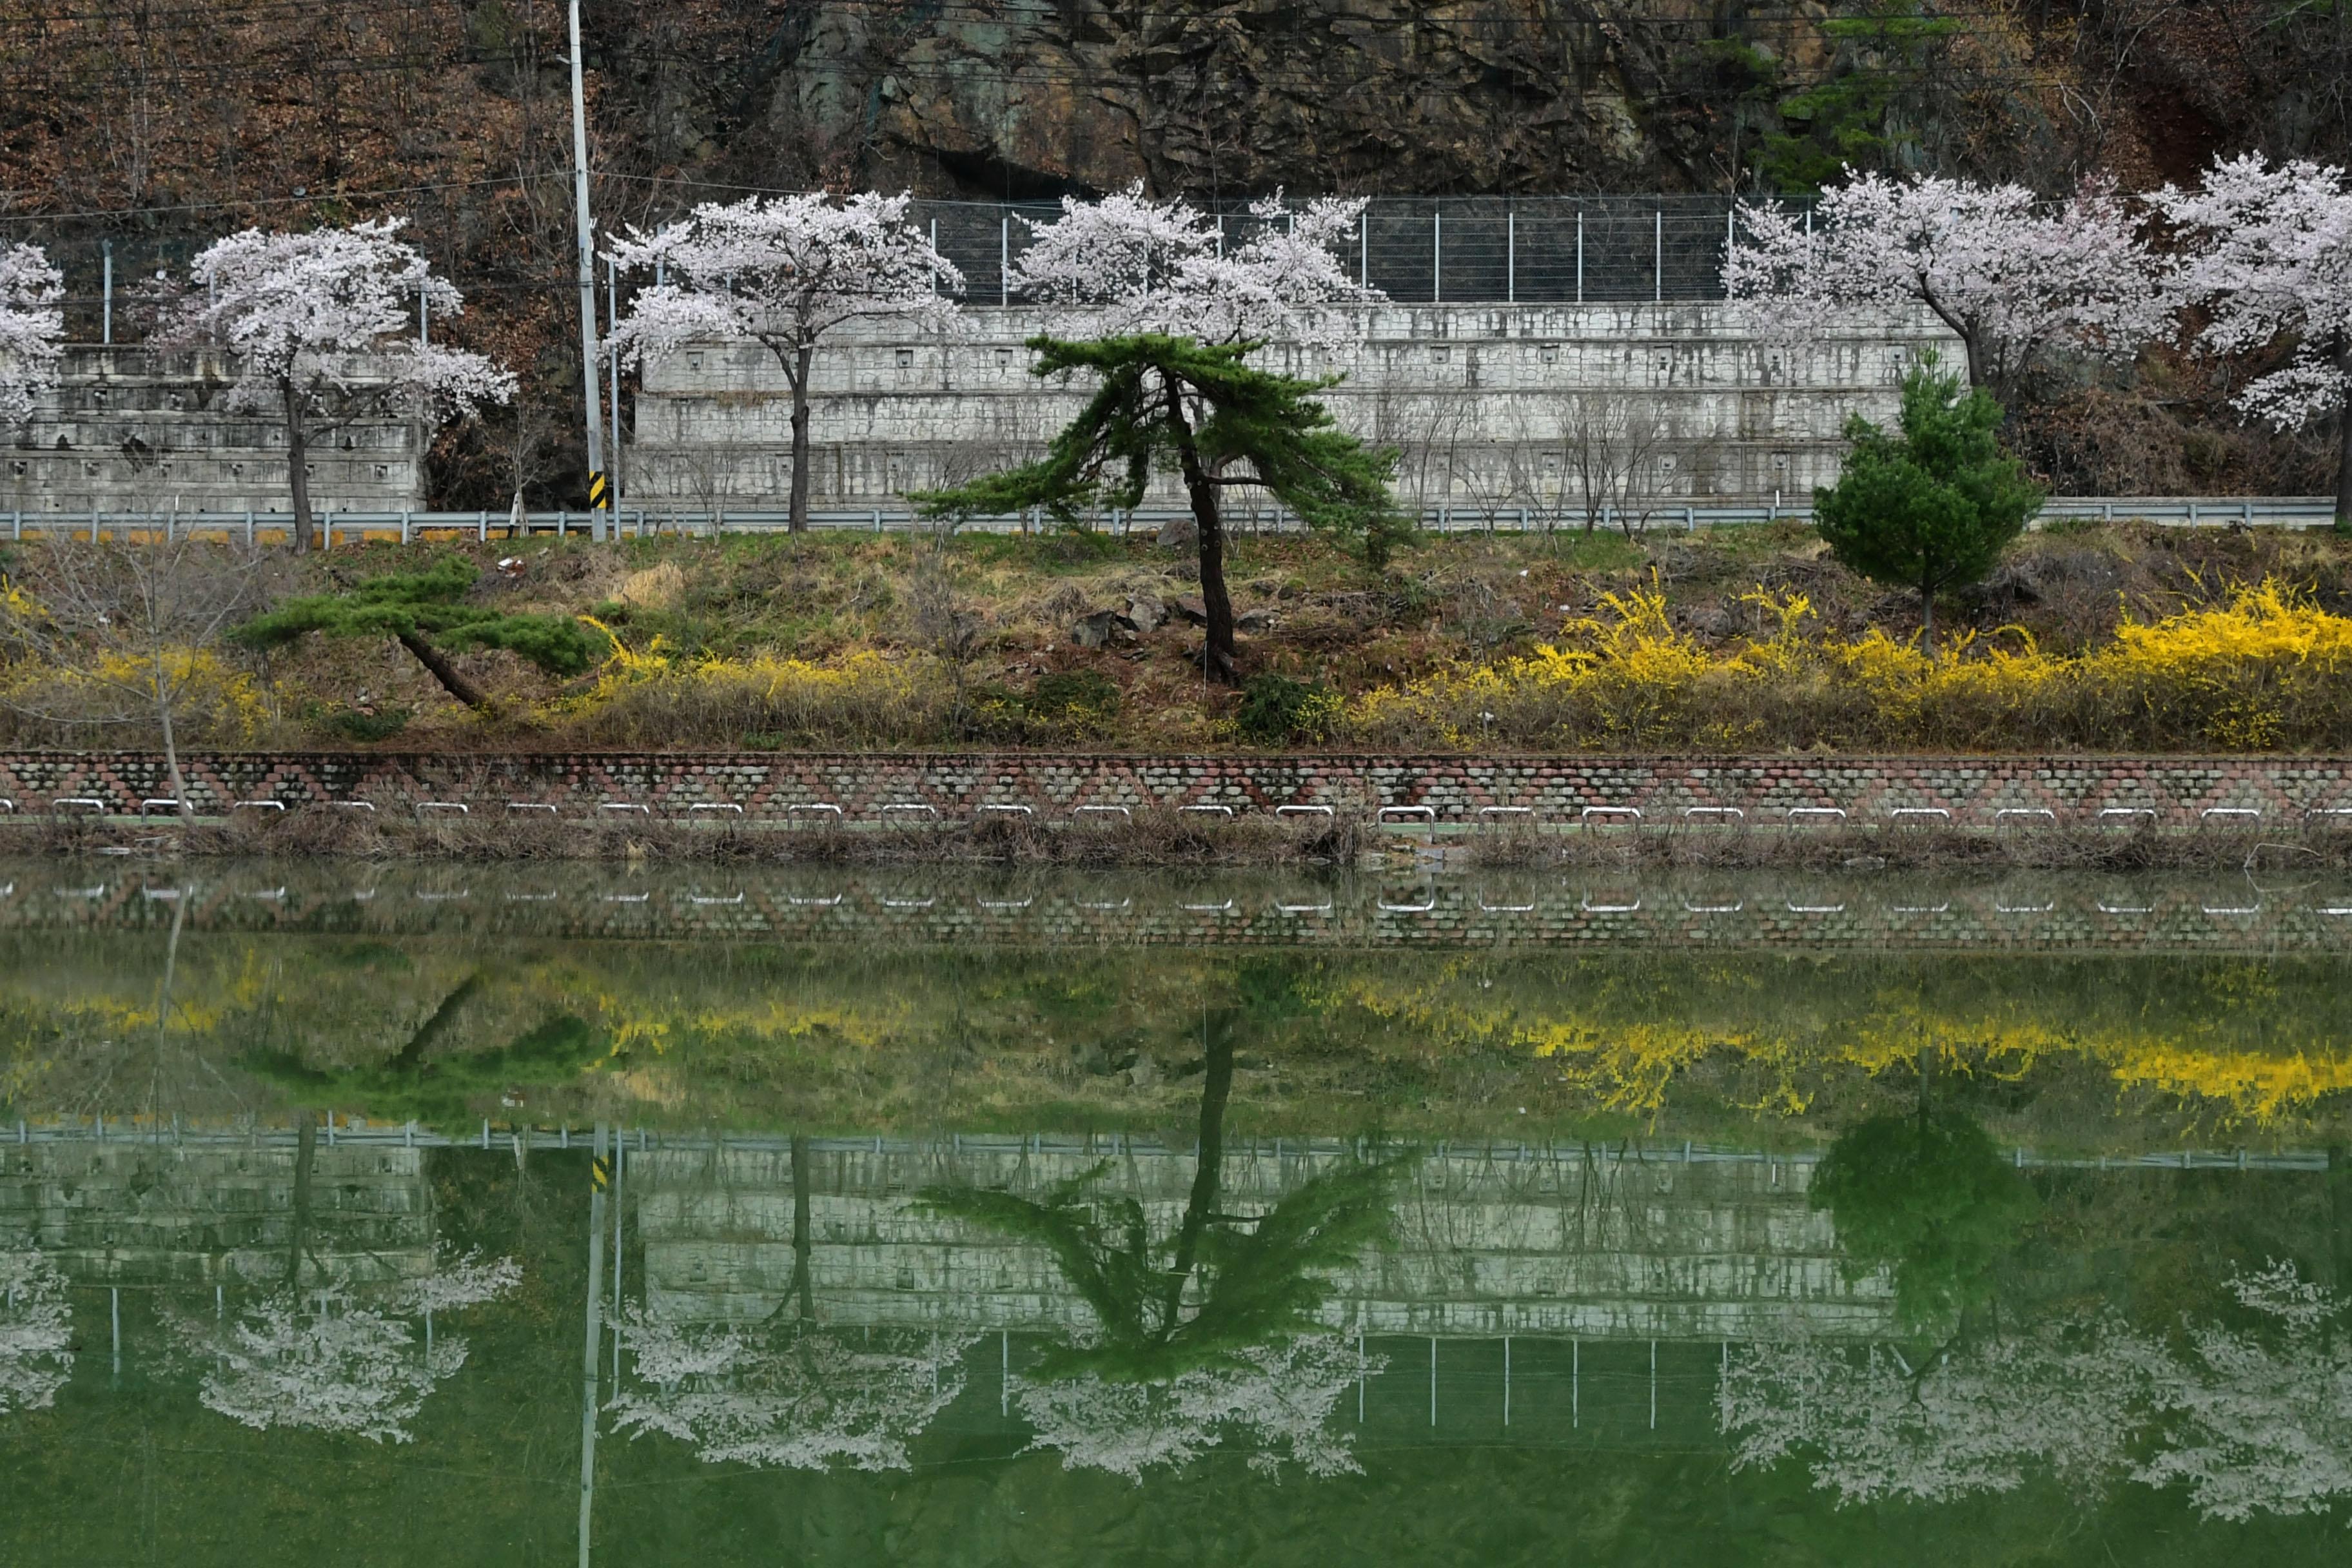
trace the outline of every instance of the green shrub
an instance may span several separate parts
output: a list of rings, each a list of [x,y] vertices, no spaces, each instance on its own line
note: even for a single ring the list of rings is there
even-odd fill
[[[1252,678],[1244,685],[1241,704],[1235,717],[1235,728],[1244,738],[1258,744],[1275,744],[1296,740],[1319,740],[1327,737],[1342,710],[1340,700],[1319,685],[1266,672]]]
[[[1030,717],[1050,722],[1085,724],[1103,721],[1118,715],[1124,697],[1118,685],[1097,670],[1081,669],[1046,673],[1037,678],[1023,705]]]
[[[353,742],[371,743],[389,739],[404,731],[414,715],[411,710],[399,706],[373,712],[354,709],[335,710],[323,717],[324,727],[333,733]]]

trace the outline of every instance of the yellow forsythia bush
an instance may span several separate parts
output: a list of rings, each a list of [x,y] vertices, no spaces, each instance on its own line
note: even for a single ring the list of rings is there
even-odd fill
[[[572,736],[592,742],[652,746],[762,744],[780,747],[885,746],[935,738],[944,732],[953,707],[954,685],[935,661],[925,657],[893,658],[865,650],[831,665],[770,656],[675,661],[659,646],[634,653],[614,641],[614,651],[591,691],[566,701],[556,716]]]
[[[1404,749],[1468,750],[1502,744],[1549,749],[1717,751],[1810,747],[2030,751],[2049,748],[2244,751],[2333,748],[2352,741],[2352,619],[2328,613],[2287,585],[2268,580],[2236,589],[2224,605],[2186,610],[2151,623],[2126,621],[2110,642],[2075,657],[2046,654],[2017,627],[1986,638],[1966,637],[1930,654],[1874,629],[1855,639],[1818,633],[1804,596],[1748,595],[1778,621],[1773,634],[1714,651],[1671,626],[1664,594],[1642,590],[1604,599],[1605,618],[1570,621],[1558,642],[1497,664],[1452,667],[1401,687],[1365,693],[1349,706],[1339,731],[1355,743]]]

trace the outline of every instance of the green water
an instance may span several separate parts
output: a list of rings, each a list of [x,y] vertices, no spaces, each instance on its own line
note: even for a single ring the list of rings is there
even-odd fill
[[[585,1413],[588,1552],[597,1560],[763,1563],[2307,1563],[2342,1553],[2352,1500],[2352,1200],[2344,985],[2352,889],[2295,880],[1559,876],[1404,879],[154,865],[0,865],[0,1563],[558,1563],[580,1557]]]

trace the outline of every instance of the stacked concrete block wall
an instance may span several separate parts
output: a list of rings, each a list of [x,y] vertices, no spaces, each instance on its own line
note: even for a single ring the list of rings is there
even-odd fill
[[[286,1280],[293,1236],[296,1149],[261,1142],[249,1148],[189,1147],[126,1129],[110,1140],[16,1143],[0,1138],[0,1247],[32,1245],[53,1260],[74,1284],[179,1288],[217,1285],[274,1286]],[[430,1271],[435,1225],[422,1149],[326,1147],[314,1147],[310,1212],[303,1279],[366,1283],[420,1277]]]
[[[1627,461],[1637,447],[1655,450],[1636,487],[1643,503],[1661,508],[1801,502],[1836,475],[1849,415],[1893,419],[1900,377],[1925,348],[1954,354],[1948,333],[1925,314],[1860,314],[1826,322],[1801,344],[1774,342],[1737,305],[1622,304],[1391,306],[1339,312],[1318,342],[1276,342],[1260,353],[1265,366],[1305,377],[1346,377],[1325,396],[1342,427],[1402,450],[1397,494],[1407,506],[1576,513],[1584,504],[1580,451],[1596,440]],[[877,323],[845,329],[819,347],[812,365],[812,489],[820,504],[853,507],[955,482],[1036,454],[1081,404],[1087,388],[1033,377],[1027,337],[1072,330],[1067,317],[1025,306],[968,310],[960,330],[942,334]],[[694,346],[647,369],[627,461],[628,493],[638,505],[774,507],[791,486],[790,390],[772,352],[747,342]],[[1148,504],[1173,504],[1176,491],[1163,487]],[[1249,491],[1234,497],[1246,521]]]
[[[291,506],[284,425],[268,412],[229,407],[230,366],[215,353],[157,353],[139,347],[68,347],[58,385],[38,400],[31,421],[12,435],[0,472],[0,526],[8,513],[73,514],[93,510],[201,513],[284,511]],[[428,437],[418,419],[394,416],[358,418],[317,435],[308,455],[312,506],[320,512],[404,510],[424,507]],[[371,378],[364,365],[355,368],[355,384],[366,386]]]
[[[1773,1159],[1681,1161],[1590,1147],[1499,1158],[1496,1150],[1428,1154],[1402,1186],[1394,1209],[1391,1252],[1370,1253],[1338,1276],[1323,1319],[1337,1331],[1384,1334],[1706,1340],[1880,1334],[1893,1326],[1891,1287],[1875,1273],[1851,1279],[1839,1262],[1832,1221],[1806,1205],[1811,1164]],[[1156,1236],[1174,1232],[1197,1167],[1189,1152],[967,1148],[952,1142],[865,1151],[818,1148],[808,1153],[812,1298],[819,1320],[842,1325],[1066,1333],[1088,1328],[1091,1314],[1041,1247],[917,1210],[912,1194],[927,1184],[963,1184],[1038,1194],[1108,1160],[1097,1190],[1138,1200]],[[630,1171],[650,1310],[697,1321],[760,1321],[789,1303],[795,1265],[791,1157],[782,1151],[713,1150],[633,1156]],[[1260,1214],[1345,1157],[1332,1149],[1277,1151],[1261,1140],[1229,1150],[1222,1168],[1221,1213]]]

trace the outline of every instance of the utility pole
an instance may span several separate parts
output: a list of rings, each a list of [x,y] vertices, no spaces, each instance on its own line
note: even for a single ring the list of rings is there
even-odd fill
[[[576,206],[577,272],[581,310],[583,384],[589,500],[594,518],[594,537],[603,537],[603,510],[610,506],[610,492],[604,467],[599,402],[599,374],[592,224],[589,204],[587,137],[585,128],[583,49],[579,0],[570,0],[569,30]]]

